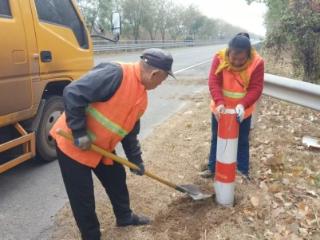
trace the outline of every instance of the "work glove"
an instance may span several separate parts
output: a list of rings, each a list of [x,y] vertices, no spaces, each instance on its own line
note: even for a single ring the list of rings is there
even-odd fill
[[[237,119],[238,123],[240,123],[244,120],[245,110],[243,105],[242,104],[238,104],[235,109],[237,115]]]
[[[214,113],[214,115],[217,121],[219,121],[220,115],[220,114],[225,112],[225,108],[224,104],[221,104],[217,106],[215,110],[216,110]]]
[[[74,145],[75,145],[82,150],[86,150],[90,149],[91,145],[91,140],[89,136],[88,135],[84,135],[76,138],[74,138]]]
[[[145,169],[143,162],[137,163],[131,162],[133,163],[139,167],[139,170],[131,169],[130,167],[130,171],[135,174],[140,176],[144,175]]]

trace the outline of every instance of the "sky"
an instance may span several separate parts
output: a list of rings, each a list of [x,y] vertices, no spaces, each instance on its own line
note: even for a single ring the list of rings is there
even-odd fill
[[[263,4],[259,3],[253,3],[250,5],[247,4],[245,0],[192,0],[174,0],[174,2],[187,6],[188,5],[193,4],[199,7],[199,10],[205,15],[211,18],[218,19],[222,19],[231,24],[245,29],[251,32],[264,36],[266,31],[264,24],[264,15],[267,11],[267,7]]]

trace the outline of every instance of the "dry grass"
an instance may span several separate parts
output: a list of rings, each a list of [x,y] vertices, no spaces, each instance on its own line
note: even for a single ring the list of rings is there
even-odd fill
[[[195,202],[177,192],[146,177],[139,177],[128,174],[128,184],[131,195],[131,201],[132,207],[136,212],[145,214],[154,219],[152,226],[139,227],[115,228],[115,221],[110,204],[100,184],[96,180],[96,192],[97,210],[102,229],[103,239],[163,240],[168,239],[172,240],[239,239],[268,239],[272,240],[303,239],[320,240],[319,216],[320,204],[319,197],[320,177],[319,152],[309,150],[300,144],[303,135],[311,135],[320,137],[320,113],[265,97],[263,97],[255,129],[251,132],[251,171],[253,178],[253,182],[245,182],[242,178],[237,178],[236,197],[237,205],[233,208],[224,208],[217,205],[211,199],[200,202]],[[205,94],[191,97],[185,96],[191,103],[183,110],[156,128],[151,136],[144,140],[142,144],[146,166],[151,171],[171,181],[178,183],[194,183],[209,191],[213,191],[213,180],[203,180],[198,174],[201,164],[207,161],[210,144],[210,127],[209,96]],[[58,214],[56,228],[53,239],[80,239],[68,205]]]

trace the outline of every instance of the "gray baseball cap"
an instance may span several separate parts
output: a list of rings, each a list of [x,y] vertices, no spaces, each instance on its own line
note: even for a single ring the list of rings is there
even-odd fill
[[[151,48],[143,51],[142,55],[140,57],[143,61],[152,66],[159,69],[163,70],[168,73],[168,74],[174,78],[175,78],[174,73],[173,75],[172,69],[173,59],[171,54],[170,53],[158,48]]]

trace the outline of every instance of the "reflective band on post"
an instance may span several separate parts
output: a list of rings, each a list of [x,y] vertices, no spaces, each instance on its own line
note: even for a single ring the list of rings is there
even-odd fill
[[[117,124],[113,122],[106,117],[104,115],[94,108],[90,106],[88,108],[87,106],[86,112],[103,126],[112,132],[122,137],[123,138],[129,133],[126,131]]]
[[[216,163],[216,169],[215,180],[218,181],[225,183],[230,183],[234,182],[236,174],[236,162],[229,164],[225,164],[218,161]]]
[[[239,128],[236,118],[236,114],[221,114],[219,121],[218,128],[219,137],[223,138],[224,139],[233,139],[238,138],[238,134]]]
[[[227,90],[223,90],[223,95],[230,98],[240,99],[244,97],[245,97],[246,93],[244,92],[232,92]]]

